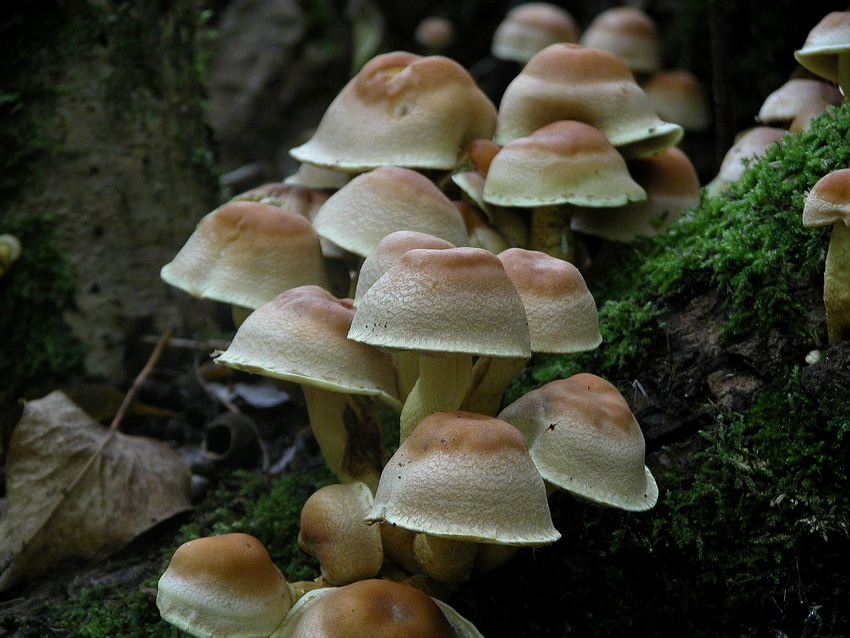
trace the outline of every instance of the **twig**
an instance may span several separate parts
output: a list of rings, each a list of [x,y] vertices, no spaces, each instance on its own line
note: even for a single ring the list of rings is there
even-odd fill
[[[170,347],[182,348],[205,351],[214,350],[225,350],[231,345],[229,341],[221,339],[195,340],[180,338],[170,338],[167,344]],[[158,342],[160,338],[154,335],[146,335],[139,338],[141,342],[152,343]]]

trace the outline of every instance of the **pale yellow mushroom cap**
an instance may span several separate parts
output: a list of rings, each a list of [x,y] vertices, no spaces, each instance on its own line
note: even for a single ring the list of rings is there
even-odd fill
[[[555,121],[530,134],[507,143],[492,159],[484,186],[483,197],[486,202],[500,206],[533,207],[567,204],[586,206],[615,206],[646,199],[644,189],[631,178],[624,159],[600,131],[590,125],[577,121]]]
[[[553,381],[521,397],[503,410],[498,417],[516,426],[528,443],[531,455],[543,478],[559,488],[598,504],[633,511],[643,511],[651,508],[657,503],[658,491],[656,483],[645,463],[645,444],[642,432],[626,401],[612,384],[592,374],[582,373],[566,379]]]
[[[365,524],[364,520],[371,508],[373,501],[372,493],[363,482],[327,485],[314,492],[306,501],[301,511],[298,544],[305,552],[318,558],[321,566],[321,573],[327,583],[338,586],[373,577],[378,573],[383,562],[383,553],[380,530],[377,526]]]
[[[302,215],[271,205],[248,201],[240,201],[226,204],[205,216],[173,260],[162,268],[161,276],[164,281],[197,297],[211,299],[253,309],[269,301],[285,290],[304,285],[328,286],[318,235],[309,222]]]
[[[229,347],[215,358],[217,363],[252,373],[280,378],[301,384],[306,384],[337,392],[378,396],[393,407],[400,409],[396,387],[394,366],[389,355],[365,344],[353,342],[346,337],[355,313],[351,300],[341,300],[316,286],[304,286],[287,291],[251,313],[237,330]]]
[[[850,228],[850,169],[840,169],[831,172],[820,178],[806,196],[803,211],[803,225],[807,227],[813,227],[830,225],[841,222]]]
[[[480,634],[471,623],[446,604],[431,598],[420,589],[387,580],[368,579],[341,587],[317,589],[309,592],[296,603],[279,629],[273,634],[273,638],[480,638]]]
[[[759,109],[757,120],[767,124],[787,125],[802,112],[820,105],[824,108],[828,105],[837,105],[841,103],[842,99],[841,93],[835,86],[818,80],[802,78],[793,78],[768,95]]]
[[[573,264],[541,252],[515,248],[502,251],[498,256],[523,300],[528,318],[532,351],[544,353],[570,353],[595,349],[601,342],[596,304],[580,272]]]
[[[579,38],[579,27],[572,15],[561,7],[550,3],[540,2],[527,2],[519,5],[510,10],[495,31],[491,47],[491,53],[496,58],[518,62],[524,64],[538,52],[547,46],[561,42],[577,42]]]
[[[598,128],[621,153],[627,156],[643,156],[652,154],[674,145],[682,138],[683,130],[679,125],[662,121],[658,118],[647,95],[639,86],[623,60],[608,52],[575,44],[553,44],[536,54],[506,89],[500,104],[494,141],[500,145],[528,135],[550,123],[563,120],[578,120]]]
[[[491,137],[495,123],[496,108],[462,66],[446,57],[438,56],[422,57],[411,53],[399,51],[376,56],[346,85],[325,112],[315,133],[308,142],[289,151],[299,161],[339,170],[360,171],[391,165],[425,169],[449,169],[455,164],[459,151],[472,140]]]
[[[545,486],[530,456],[523,437],[513,426],[497,418],[461,411],[433,413],[421,421],[404,441],[384,468],[368,520],[387,522],[407,529],[459,540],[526,546],[544,545],[555,541],[561,536],[553,526],[547,503]]]
[[[615,7],[604,11],[597,15],[587,27],[580,40],[581,45],[607,51],[623,59],[631,70],[636,73],[653,73],[661,69],[661,43],[654,20],[647,13],[635,7]]]
[[[809,32],[802,48],[794,52],[795,59],[804,67],[816,75],[836,83],[839,79],[838,66],[838,56],[850,52],[850,12],[843,12],[837,11],[829,13]]]
[[[235,533],[196,539],[183,544],[175,552],[168,567],[158,582],[157,605],[164,620],[196,637],[209,638],[224,636],[237,638],[267,636],[277,627],[292,605],[291,588],[278,568],[274,565],[265,548],[259,540],[246,534]]]
[[[652,75],[643,85],[643,89],[650,99],[653,109],[662,120],[680,125],[687,131],[701,132],[709,129],[711,125],[711,115],[709,101],[704,88],[696,76],[687,70],[674,70],[660,71]]]
[[[342,248],[366,258],[385,236],[400,229],[430,234],[457,245],[468,245],[468,235],[462,218],[450,200],[425,176],[413,170],[397,167],[382,167],[356,177],[329,198],[313,217],[313,226],[319,234]]]
[[[385,348],[434,352],[449,352],[500,357],[530,357],[528,326],[522,300],[497,257],[486,249],[468,248],[414,249],[404,253],[396,265],[375,281],[360,301],[349,334],[349,339]]]

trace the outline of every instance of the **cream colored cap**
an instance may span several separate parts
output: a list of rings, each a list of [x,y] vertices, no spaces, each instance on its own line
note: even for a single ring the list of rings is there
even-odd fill
[[[248,534],[235,533],[196,539],[183,544],[175,552],[168,567],[159,580],[156,603],[163,619],[180,629],[200,638],[210,638],[222,636],[239,637],[267,636],[278,626],[292,605],[291,589],[281,572],[273,563],[262,543]]]
[[[354,298],[355,307],[363,296],[377,279],[393,266],[397,264],[402,255],[412,249],[444,249],[457,247],[450,242],[430,234],[406,230],[399,230],[386,235],[376,246],[369,256],[365,258],[359,271]]]
[[[421,421],[403,442],[383,470],[375,498],[375,503],[367,521],[384,521],[407,529],[459,540],[526,546],[544,545],[557,541],[560,535],[553,527],[544,484],[530,457],[523,437],[512,425],[493,417],[461,411],[433,413]]]
[[[316,589],[304,595],[292,609],[281,626],[271,638],[438,638],[482,638],[474,626],[448,605],[430,597],[420,589],[387,580],[367,579],[341,587]]]
[[[394,52],[376,56],[346,85],[327,109],[314,134],[307,143],[291,150],[290,154],[299,161],[339,170],[360,171],[390,165],[427,169],[449,169],[455,164],[459,151],[472,140],[491,137],[495,123],[496,108],[464,68],[448,58],[440,56],[423,57],[407,52]]]
[[[831,172],[820,178],[806,196],[803,211],[803,226],[812,227],[831,225],[840,221],[850,228],[850,169],[840,169]]]
[[[623,60],[608,52],[575,44],[553,44],[536,54],[507,88],[500,104],[494,141],[500,145],[528,135],[550,123],[563,120],[578,120],[597,127],[619,151],[627,157],[651,155],[676,144],[684,133],[679,125],[662,121],[658,118],[646,93],[640,88]]]
[[[360,301],[349,334],[350,339],[379,347],[430,352],[449,352],[498,357],[530,357],[528,325],[522,300],[497,257],[489,251],[478,248],[450,248],[445,250],[415,249],[404,252],[396,265],[375,281]]]
[[[615,7],[601,12],[589,23],[579,42],[584,46],[608,51],[625,61],[631,71],[635,73],[653,73],[661,69],[661,45],[654,20],[647,13],[635,7]]]
[[[307,553],[319,559],[322,575],[327,583],[338,586],[373,577],[378,573],[383,562],[383,553],[380,530],[377,526],[369,525],[363,521],[373,505],[373,496],[367,485],[361,482],[327,485],[314,492],[306,501],[301,511],[298,544]]]
[[[502,251],[498,256],[511,280],[517,289],[524,303],[528,319],[532,351],[544,353],[571,353],[595,349],[602,341],[595,302],[580,272],[573,264],[541,252],[515,248]]]
[[[601,132],[592,126],[578,121],[555,121],[530,134],[507,143],[492,159],[484,186],[483,197],[486,202],[500,206],[533,207],[569,204],[584,206],[617,206],[647,198],[643,188],[630,177],[625,161]]]
[[[495,31],[490,51],[494,57],[524,64],[538,52],[547,46],[561,42],[576,43],[579,38],[579,27],[572,15],[557,5],[543,2],[527,2],[519,5],[510,10]]]
[[[596,503],[630,511],[643,511],[651,508],[657,503],[658,489],[652,474],[645,465],[645,442],[640,428],[626,401],[612,384],[587,372],[565,379],[553,381],[524,395],[503,410],[498,417],[516,426],[528,442],[531,455],[543,478],[559,488]]]
[[[392,406],[400,410],[396,386],[394,365],[389,355],[367,345],[350,341],[346,336],[355,314],[351,300],[341,300],[316,286],[304,286],[287,291],[251,313],[237,330],[229,347],[215,358],[217,363],[248,372],[315,386],[331,391],[378,396]]]
[[[774,127],[756,126],[739,133],[733,145],[726,153],[722,161],[717,175],[704,187],[709,195],[715,195],[726,190],[730,184],[738,180],[750,164],[764,155],[767,148],[771,145],[782,140],[787,133],[785,129]]]
[[[647,200],[615,208],[576,208],[571,219],[571,226],[574,231],[611,240],[628,242],[639,236],[653,236],[666,231],[672,222],[688,209],[696,207],[700,200],[700,184],[695,168],[686,154],[675,146],[651,157],[629,161],[629,170],[634,179],[643,186],[647,194]]]
[[[329,198],[312,219],[314,227],[319,234],[343,248],[362,257],[368,257],[385,236],[398,230],[409,230],[433,235],[458,246],[468,245],[469,240],[463,219],[452,203],[432,181],[416,171],[398,167],[381,167],[355,178]]]
[[[649,98],[655,112],[662,120],[679,125],[687,131],[701,132],[709,129],[711,125],[711,115],[709,103],[704,87],[695,75],[686,70],[676,70],[660,71],[652,75],[643,85],[643,89]]]
[[[265,303],[287,289],[303,285],[315,284],[327,288],[328,284],[318,236],[308,220],[298,214],[275,206],[254,202],[243,201],[228,203],[205,216],[173,260],[161,269],[161,278],[167,283],[201,299],[210,299],[254,309]]]
[[[769,124],[786,124],[793,120],[799,113],[815,105],[839,105],[843,100],[840,92],[835,86],[818,80],[802,78],[793,78],[774,91],[767,97],[761,106],[756,120]]]
[[[809,32],[802,48],[794,52],[795,59],[804,67],[816,75],[837,83],[839,78],[838,67],[838,58],[840,54],[846,54],[850,49],[850,12],[841,12],[837,11],[829,13]]]

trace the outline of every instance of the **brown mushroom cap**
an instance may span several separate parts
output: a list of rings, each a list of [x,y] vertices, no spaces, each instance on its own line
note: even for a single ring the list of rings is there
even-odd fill
[[[645,464],[645,445],[642,432],[626,401],[612,384],[592,374],[582,373],[566,379],[553,381],[528,393],[502,410],[498,417],[516,426],[528,443],[531,456],[544,479],[559,488],[596,503],[631,511],[643,511],[654,507],[658,497],[657,484]]]
[[[403,442],[385,467],[377,491],[373,508],[366,520],[383,521],[408,529],[452,539],[525,546],[543,545],[554,542],[561,536],[552,525],[544,485],[530,457],[522,436],[512,425],[495,418],[463,411],[435,412],[422,420]]]
[[[592,126],[579,121],[558,121],[547,125],[529,135],[509,141],[492,159],[484,186],[483,199],[489,203],[504,206],[535,207],[568,204],[588,206],[616,206],[645,199],[647,193],[630,177],[625,161],[601,132]]]
[[[840,169],[831,172],[819,179],[805,198],[803,213],[803,225],[807,227],[825,226],[840,223],[850,227],[850,169]]]
[[[310,284],[328,287],[318,235],[309,222],[302,215],[271,205],[248,201],[239,201],[226,204],[205,216],[173,260],[162,268],[161,277],[167,283],[200,298],[206,298],[249,308],[257,308],[287,289]]]
[[[415,168],[448,169],[454,166],[459,150],[472,140],[491,137],[495,123],[496,109],[465,69],[456,62],[441,56],[422,57],[411,53],[399,51],[376,56],[345,86],[328,108],[311,140],[289,152],[299,161],[339,170],[360,171],[391,165]]]
[[[761,122],[769,124],[789,124],[800,112],[810,108],[814,105],[837,105],[842,101],[841,93],[835,86],[818,80],[803,78],[793,78],[774,91],[765,99],[760,108],[756,119]]]
[[[500,104],[494,140],[499,146],[528,135],[550,123],[565,120],[581,121],[596,127],[626,156],[645,156],[673,146],[682,138],[683,130],[679,125],[659,120],[648,97],[639,86],[623,60],[608,52],[575,44],[553,44],[536,54],[506,89]]]
[[[278,568],[273,564],[265,548],[259,540],[246,534],[235,533],[196,539],[183,544],[175,552],[168,567],[158,582],[157,605],[164,620],[198,637],[231,636],[257,636],[268,635],[276,628],[292,605],[290,587]]]
[[[635,7],[615,7],[603,11],[595,17],[587,27],[580,40],[581,45],[607,51],[623,59],[631,70],[636,73],[653,73],[661,69],[661,44],[654,21],[647,13]]]
[[[501,59],[510,60],[524,64],[538,52],[547,46],[561,42],[577,42],[579,38],[579,27],[572,15],[559,6],[544,2],[527,2],[518,5],[509,11],[494,33],[491,49],[492,56]]]
[[[687,131],[701,132],[708,130],[711,124],[711,114],[707,95],[702,85],[694,74],[686,70],[679,70],[660,71],[654,74],[641,86],[650,99],[653,109],[662,120],[680,125]]]
[[[405,230],[430,234],[457,245],[468,245],[468,236],[463,219],[450,200],[425,176],[413,170],[397,167],[381,167],[353,179],[328,199],[312,220],[317,233],[345,249],[363,257],[369,256],[381,240],[393,231]]]
[[[706,192],[710,195],[715,195],[724,191],[732,183],[738,180],[750,164],[757,159],[763,156],[769,146],[780,141],[787,134],[786,130],[778,127],[756,126],[739,133],[735,140],[733,145],[725,154],[717,174],[706,186]]]
[[[850,51],[850,12],[844,11],[836,11],[827,14],[809,33],[802,48],[794,52],[795,59],[804,67],[816,75],[824,78],[833,82],[838,82],[839,78],[838,59],[839,55]]]

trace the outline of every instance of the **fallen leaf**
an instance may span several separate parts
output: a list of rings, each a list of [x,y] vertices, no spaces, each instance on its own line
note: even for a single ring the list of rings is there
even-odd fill
[[[177,453],[158,441],[111,431],[97,423],[60,390],[26,404],[22,416],[11,437],[6,462],[6,506],[0,521],[0,592],[18,582],[38,577],[63,560],[96,558],[115,551],[143,532],[162,521],[191,508],[190,495],[191,474],[188,467]]]

